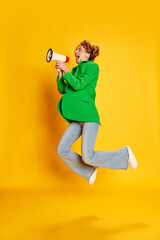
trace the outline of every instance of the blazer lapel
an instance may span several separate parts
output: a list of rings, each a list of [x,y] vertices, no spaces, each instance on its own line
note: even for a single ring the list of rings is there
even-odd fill
[[[80,73],[81,73],[80,67],[81,65],[82,60],[81,59],[78,65],[79,66],[74,67],[73,70],[73,74],[75,77]],[[75,73],[75,74],[74,75],[74,73]]]

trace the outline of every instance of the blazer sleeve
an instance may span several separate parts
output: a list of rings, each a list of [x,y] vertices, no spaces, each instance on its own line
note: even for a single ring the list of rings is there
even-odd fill
[[[99,69],[99,68],[98,64],[94,64],[90,66],[89,66],[84,73],[80,74],[78,77],[74,77],[74,75],[70,72],[65,73],[63,77],[71,86],[75,91],[80,90],[84,88],[90,84],[96,79],[98,79]]]
[[[59,76],[58,75],[56,79],[57,81],[58,90],[60,94],[64,94],[64,92],[66,84],[63,78],[63,75],[59,80]]]

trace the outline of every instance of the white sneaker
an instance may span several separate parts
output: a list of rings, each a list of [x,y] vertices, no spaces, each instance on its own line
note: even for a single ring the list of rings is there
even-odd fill
[[[89,179],[88,182],[89,180],[89,184],[93,184],[96,178],[96,174],[97,174],[98,167],[95,167],[95,169],[93,173]]]
[[[131,146],[126,146],[128,150],[129,154],[128,164],[131,168],[136,169],[137,167],[137,161],[130,147]]]

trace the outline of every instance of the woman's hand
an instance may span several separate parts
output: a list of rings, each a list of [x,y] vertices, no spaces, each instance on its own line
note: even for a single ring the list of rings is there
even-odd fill
[[[66,64],[60,61],[56,61],[56,64],[55,68],[59,69],[65,72],[65,73],[69,71],[69,70],[66,65]]]
[[[60,69],[60,72],[59,70],[58,73],[60,77],[63,75],[63,70]],[[56,65],[55,64],[55,68],[58,69],[60,68]]]

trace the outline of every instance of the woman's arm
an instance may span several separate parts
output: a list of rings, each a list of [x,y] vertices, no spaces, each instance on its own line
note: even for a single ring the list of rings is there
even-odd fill
[[[80,90],[84,88],[90,84],[95,80],[98,79],[99,72],[99,68],[98,63],[97,65],[96,63],[88,67],[85,73],[80,74],[77,78],[73,76],[73,75],[70,71],[65,73],[63,77],[63,79],[65,79],[71,86],[74,90]]]
[[[64,92],[66,84],[63,78],[63,71],[59,71],[59,73],[56,79],[57,81],[58,90],[60,94],[64,94]]]

